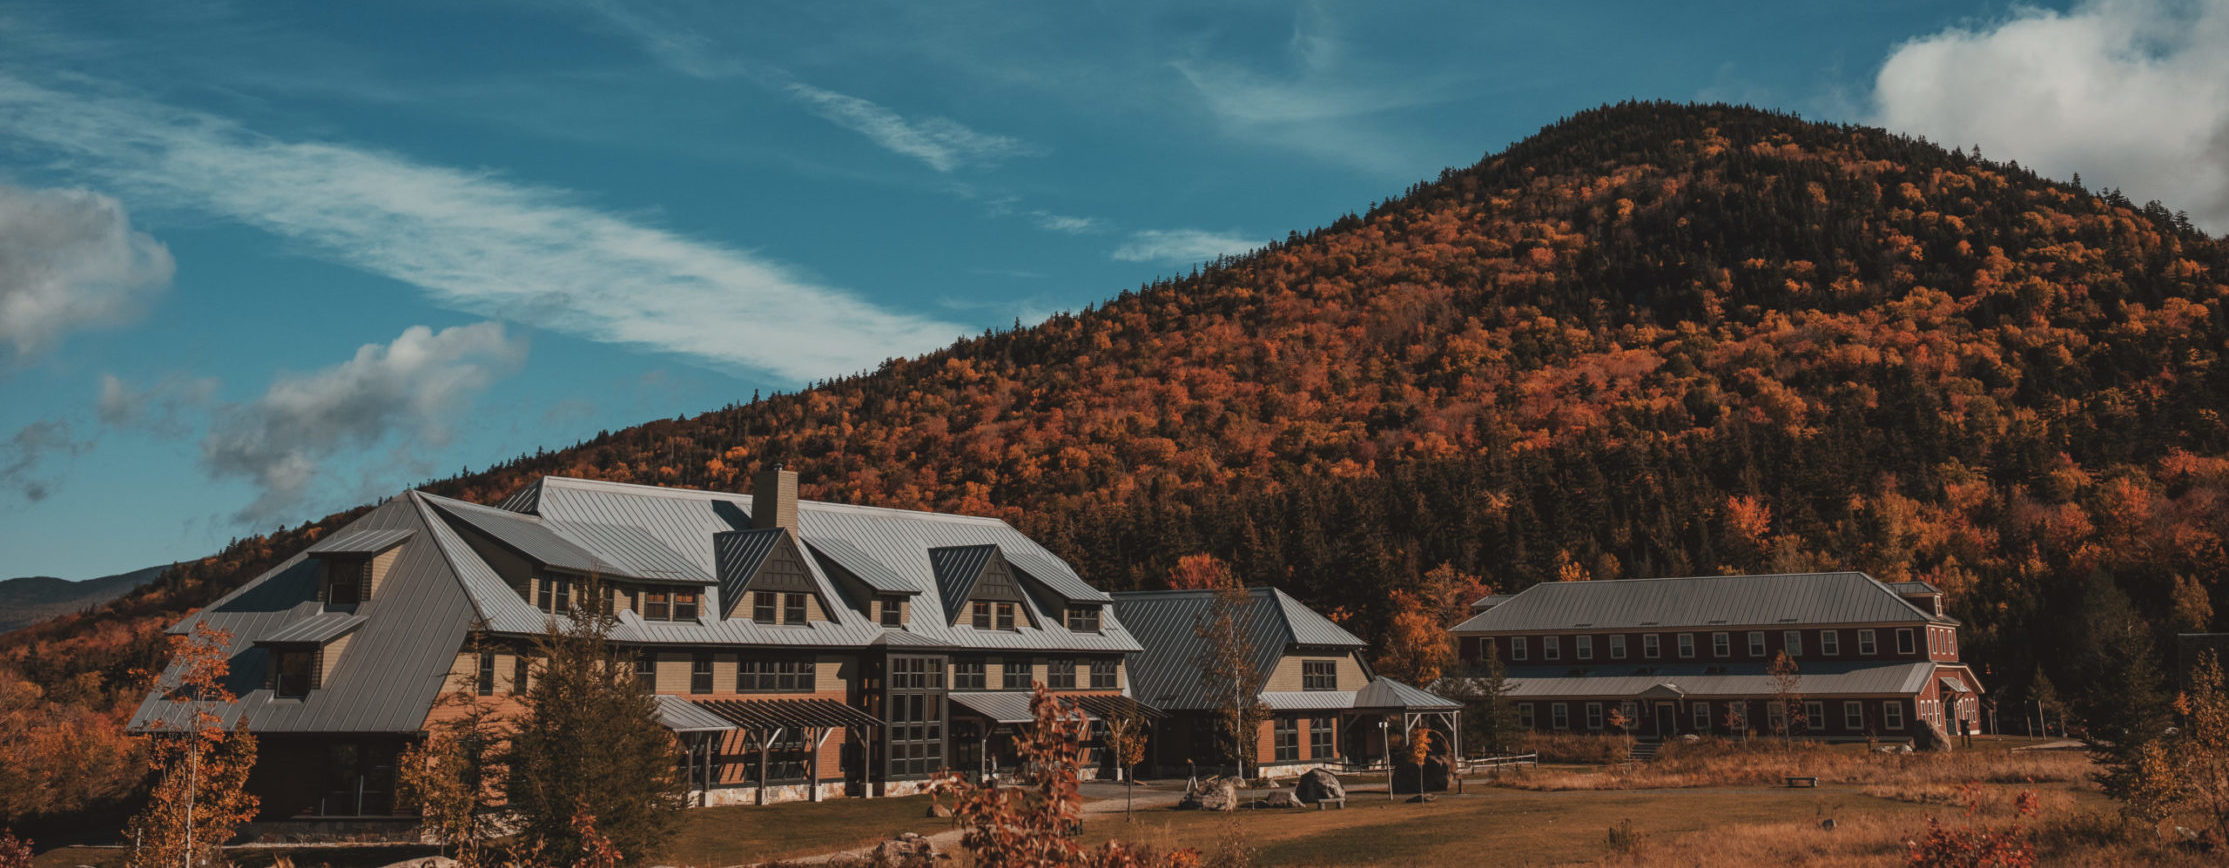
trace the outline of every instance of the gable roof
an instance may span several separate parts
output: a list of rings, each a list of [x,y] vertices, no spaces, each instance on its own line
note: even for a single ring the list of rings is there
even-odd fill
[[[1929,614],[1911,604],[1886,585],[1861,572],[1741,575],[1542,583],[1532,586],[1453,628],[1457,635],[1502,632],[1634,629],[1721,629],[1807,624],[1896,623],[1956,623],[1954,619]]]
[[[376,554],[401,543],[414,534],[414,530],[407,528],[356,528],[352,527],[327,535],[306,549],[304,553],[312,555],[343,555]]]
[[[1121,592],[1113,595],[1115,612],[1138,638],[1143,650],[1131,658],[1132,696],[1160,708],[1206,708],[1216,703],[1200,682],[1197,660],[1208,643],[1195,632],[1195,626],[1205,622],[1218,592],[1203,590]],[[1274,587],[1247,588],[1246,602],[1237,613],[1238,625],[1253,648],[1253,669],[1265,679],[1283,655],[1296,646],[1331,647],[1357,651],[1367,643]]]
[[[956,618],[988,566],[997,553],[997,547],[989,544],[930,548],[928,552],[932,569],[943,604],[945,617],[948,621]]]

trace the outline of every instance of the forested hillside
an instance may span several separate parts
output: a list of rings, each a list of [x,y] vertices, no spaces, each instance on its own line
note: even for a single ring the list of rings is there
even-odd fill
[[[2169,212],[1872,128],[1818,124],[1746,108],[1648,103],[1599,108],[1331,226],[1033,327],[986,335],[869,373],[684,419],[658,421],[430,486],[435,493],[494,501],[541,473],[740,490],[755,467],[778,461],[800,472],[808,498],[1004,516],[1110,588],[1157,587],[1181,555],[1210,552],[1250,582],[1277,584],[1378,639],[1442,562],[1506,592],[1545,580],[1828,568],[1941,584],[1991,687],[2020,692],[2041,661],[2061,685],[2082,680],[2105,612],[2141,617],[2157,632],[2221,627],[2223,536],[2229,533],[2229,372],[2223,368],[2229,249]],[[101,673],[72,694],[87,703],[147,660],[158,627],[301,547],[344,514],[274,536],[249,539],[86,616],[68,617],[0,640],[0,657],[44,685]]]

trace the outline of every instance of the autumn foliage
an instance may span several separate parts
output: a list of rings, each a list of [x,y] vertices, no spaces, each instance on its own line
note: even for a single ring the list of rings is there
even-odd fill
[[[163,691],[165,712],[149,723],[145,751],[154,781],[146,805],[125,830],[131,847],[128,863],[134,868],[225,863],[221,849],[241,825],[253,819],[260,800],[244,790],[256,758],[256,740],[243,720],[227,729],[221,711],[236,698],[224,685],[230,667],[227,655],[230,633],[198,622],[190,634],[173,637],[173,662],[156,689]]]

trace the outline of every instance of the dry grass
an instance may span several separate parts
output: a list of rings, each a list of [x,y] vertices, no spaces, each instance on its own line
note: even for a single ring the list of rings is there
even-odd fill
[[[1563,733],[1528,733],[1522,737],[1519,753],[1536,753],[1544,763],[1613,763],[1628,759],[1632,738],[1621,736]]]
[[[2091,769],[2090,759],[2079,751],[1958,751],[1946,753],[1881,754],[1806,742],[1734,742],[1706,739],[1694,744],[1675,742],[1666,745],[1656,761],[1644,766],[1538,770],[1529,774],[1499,776],[1493,785],[1532,790],[1658,789],[1727,786],[1781,786],[1788,776],[1817,777],[1822,785],[1919,787],[1934,786],[1954,787],[1968,781],[1999,784],[2062,783],[2085,780]]]

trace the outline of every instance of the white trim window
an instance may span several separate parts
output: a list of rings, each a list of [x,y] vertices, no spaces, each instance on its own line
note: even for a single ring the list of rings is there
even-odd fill
[[[1750,631],[1747,635],[1748,653],[1751,658],[1761,658],[1765,656],[1767,648],[1766,633],[1762,631]]]
[[[1515,662],[1522,662],[1528,660],[1529,652],[1529,642],[1527,637],[1521,636],[1510,637],[1511,649],[1510,659]]]
[[[1642,642],[1643,658],[1648,659],[1658,659],[1661,653],[1660,644],[1660,634],[1651,633],[1642,635]]]
[[[1639,707],[1637,701],[1627,700],[1620,703],[1620,710],[1628,730],[1636,728],[1639,724]]]
[[[1826,724],[1825,702],[1820,700],[1806,700],[1804,703],[1805,729],[1816,728],[1823,730]]]
[[[1858,635],[1858,652],[1860,656],[1870,656],[1877,653],[1877,647],[1875,631],[1869,628],[1862,628],[1857,631]]]
[[[1723,659],[1731,657],[1731,647],[1730,632],[1715,632],[1711,634],[1712,642],[1712,650],[1714,658]]]
[[[1548,661],[1560,660],[1560,636],[1544,636],[1542,640],[1542,659]]]
[[[1678,656],[1682,659],[1692,659],[1695,655],[1695,638],[1693,633],[1682,633],[1677,635],[1678,643]]]
[[[1897,653],[1901,655],[1909,655],[1914,654],[1916,649],[1913,631],[1909,628],[1900,628],[1896,630],[1897,648]]]
[[[1803,654],[1803,635],[1801,631],[1795,630],[1789,630],[1783,632],[1783,650],[1791,658],[1800,658]]]
[[[1845,729],[1854,732],[1864,731],[1865,727],[1862,702],[1854,700],[1844,701],[1844,723]]]
[[[1697,700],[1691,703],[1691,712],[1692,724],[1696,732],[1708,733],[1712,730],[1710,702]]]
[[[1535,705],[1530,702],[1517,703],[1518,720],[1521,726],[1528,730],[1535,728]]]
[[[1599,702],[1588,702],[1585,708],[1587,730],[1594,732],[1599,732],[1604,729],[1604,713],[1603,704]]]
[[[1622,660],[1626,658],[1627,650],[1626,636],[1622,634],[1613,634],[1608,637],[1609,656],[1614,660]]]
[[[1956,659],[1958,655],[1957,635],[1954,629],[1945,629],[1944,634],[1945,645],[1943,656],[1950,659]]]
[[[1839,656],[1839,630],[1828,629],[1820,631],[1820,653],[1825,656]]]
[[[1575,657],[1579,660],[1593,660],[1593,635],[1580,635],[1575,638]]]
[[[1551,704],[1551,727],[1557,731],[1564,731],[1569,729],[1569,711],[1567,703],[1558,702]]]
[[[1890,730],[1900,730],[1904,729],[1903,714],[1903,707],[1900,700],[1885,700],[1882,707],[1883,728]]]
[[[1786,722],[1786,707],[1783,703],[1776,701],[1768,701],[1766,705],[1769,732],[1773,734],[1779,734],[1787,732]]]

